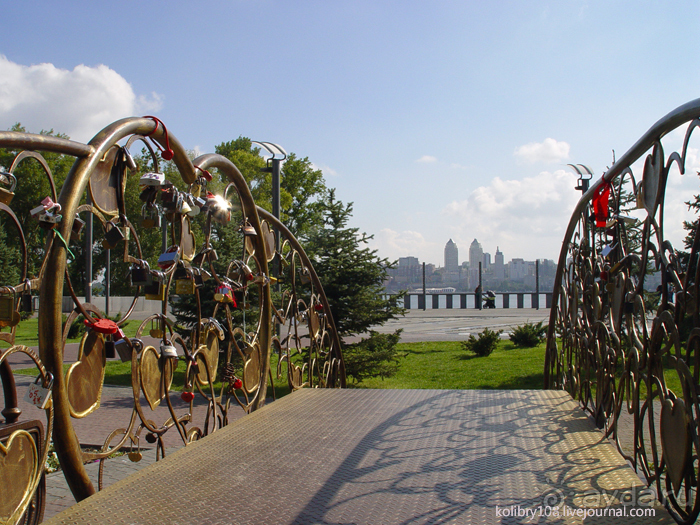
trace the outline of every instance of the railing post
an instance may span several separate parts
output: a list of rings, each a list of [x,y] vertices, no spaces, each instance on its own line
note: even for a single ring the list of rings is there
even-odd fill
[[[446,308],[448,309],[452,309],[453,307],[453,295],[451,294],[447,294],[446,297]]]
[[[439,300],[440,294],[432,294],[432,309],[439,309]]]
[[[503,309],[510,308],[509,299],[510,301],[510,294],[506,293],[503,293]]]
[[[518,293],[517,296],[517,308],[519,309],[523,309],[524,307],[524,293]]]
[[[462,293],[461,295],[460,293],[460,308],[462,309],[466,309],[467,307],[467,295],[466,293]]]
[[[408,294],[406,294],[403,299],[404,299],[404,308],[409,309],[410,309],[410,295]]]

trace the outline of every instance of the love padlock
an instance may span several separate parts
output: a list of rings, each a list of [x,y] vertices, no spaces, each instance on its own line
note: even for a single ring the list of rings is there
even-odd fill
[[[165,176],[163,173],[153,172],[148,172],[141,176],[140,181],[140,185],[147,186],[153,186],[158,187],[163,185],[165,181]]]
[[[25,287],[20,297],[20,312],[30,314],[34,312],[33,303],[33,298],[31,294],[31,284],[28,279],[25,284]]]
[[[171,267],[179,261],[179,247],[170,247],[165,253],[161,254],[158,261],[158,265],[161,269],[165,270]]]
[[[126,238],[121,228],[116,225],[111,221],[106,223],[105,230],[105,238],[102,242],[103,247],[106,249],[114,249],[118,244],[120,242]]]
[[[165,300],[165,287],[162,282],[154,280],[149,284],[145,286],[144,293],[145,299],[150,300],[161,301]]]
[[[53,376],[48,372],[47,377],[47,381],[45,385],[41,380],[41,376],[37,377],[34,383],[30,384],[25,396],[25,401],[35,406],[40,409],[45,409],[51,396],[53,383]]]
[[[146,286],[152,283],[152,278],[149,265],[147,261],[143,260],[138,263],[134,264],[131,269],[131,280],[133,286]]]
[[[149,203],[142,206],[142,215],[141,226],[146,229],[157,228],[161,226],[161,219],[160,210],[156,204]]]
[[[8,288],[12,290],[12,295],[5,292],[0,294],[0,328],[17,326],[16,325],[20,322],[21,318],[19,311],[17,309],[17,302],[14,288]]]
[[[161,356],[167,358],[178,358],[176,348],[172,345],[170,341],[166,339],[166,340],[161,342],[160,345]]]
[[[0,183],[5,184],[10,187],[7,188],[0,186],[0,201],[4,204],[9,206],[14,196],[14,191],[17,183],[17,179],[13,174],[6,172],[2,171],[0,174]]]

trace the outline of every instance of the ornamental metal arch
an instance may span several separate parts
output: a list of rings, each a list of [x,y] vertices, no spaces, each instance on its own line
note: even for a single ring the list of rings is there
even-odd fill
[[[324,291],[309,260],[293,234],[257,205],[242,174],[230,160],[218,154],[206,154],[191,160],[182,146],[157,117],[125,118],[105,127],[87,144],[50,136],[0,131],[0,147],[20,151],[9,170],[0,174],[0,210],[3,228],[17,227],[24,252],[20,283],[0,288],[0,338],[11,347],[0,351],[0,372],[5,400],[4,423],[0,425],[0,483],[19,487],[0,508],[3,522],[38,521],[43,513],[43,466],[51,436],[68,485],[78,501],[96,492],[83,466],[86,461],[101,461],[99,489],[106,458],[119,450],[127,450],[132,461],[140,460],[140,437],[155,444],[157,457],[164,456],[164,435],[177,434],[184,446],[226,425],[233,406],[250,412],[264,405],[269,383],[286,375],[290,390],[305,387],[345,387],[345,376],[339,340]],[[129,265],[134,300],[123,318],[111,321],[93,304],[80,300],[67,273],[71,243],[80,237],[83,215],[95,217],[105,248],[118,251],[121,261]],[[117,355],[130,364],[133,407],[130,418],[103,429],[103,446],[97,451],[84,451],[73,427],[74,420],[88,418],[100,408],[106,358]],[[54,191],[31,212],[46,233],[46,243],[36,275],[27,275],[27,252],[22,229],[23,217],[18,219],[10,207],[15,180],[12,169],[24,158],[34,158],[43,167]],[[39,386],[45,393],[45,424],[20,422],[16,387],[6,356],[27,353],[39,369]],[[38,354],[14,342],[23,301],[31,290],[39,290]],[[129,148],[140,143],[154,170],[140,175],[142,214],[137,217],[127,211],[126,185],[137,169]],[[187,337],[166,314],[171,295],[194,297],[196,314]],[[142,321],[131,339],[122,332],[141,295],[160,302],[161,310]],[[64,350],[70,325],[81,315],[88,329],[81,340],[77,361],[64,372]],[[39,152],[52,152],[77,158],[57,194],[47,162]],[[32,450],[31,461],[21,460],[26,483],[8,479],[20,458],[7,452],[19,442]],[[166,250],[147,254],[141,240],[148,230],[162,229]],[[172,172],[182,180],[168,181],[160,171],[158,153],[173,164]],[[64,292],[71,296],[73,309],[65,322],[62,316]],[[230,239],[216,233],[217,225],[238,225]],[[215,169],[225,183],[216,196],[210,183]],[[204,289],[213,297],[213,314],[203,314]],[[233,245],[241,247],[241,253],[220,261],[217,252],[230,254]],[[279,252],[270,223],[285,237]],[[278,258],[281,275],[271,275],[268,267]],[[167,406],[166,417],[155,416],[157,406]],[[274,375],[269,363],[273,353],[278,361]],[[278,326],[291,327],[282,338]],[[182,393],[174,387],[179,376]],[[185,373],[175,376],[179,364]]]
[[[545,356],[545,388],[567,390],[595,420],[661,500],[679,523],[694,523],[700,513],[700,330],[700,240],[698,217],[686,224],[692,243],[687,254],[674,247],[667,236],[672,227],[668,219],[686,200],[667,200],[669,182],[685,174],[696,151],[690,146],[695,128],[700,126],[700,98],[682,105],[658,121],[583,194],[569,221],[558,262]],[[632,427],[632,449],[621,446],[622,425]],[[691,193],[687,201],[696,202]]]

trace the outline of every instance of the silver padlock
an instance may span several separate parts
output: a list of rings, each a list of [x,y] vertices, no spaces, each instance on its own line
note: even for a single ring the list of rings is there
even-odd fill
[[[178,357],[176,349],[169,340],[165,340],[160,343],[161,356],[167,358],[176,358]]]
[[[148,229],[153,228],[159,228],[161,225],[161,218],[160,211],[157,205],[153,204],[145,204],[142,208],[142,217],[141,226]]]
[[[25,401],[35,406],[40,409],[45,409],[51,397],[52,389],[54,380],[52,373],[47,373],[48,382],[47,387],[40,383],[41,379],[41,375],[37,377],[34,383],[30,384],[25,397]]]

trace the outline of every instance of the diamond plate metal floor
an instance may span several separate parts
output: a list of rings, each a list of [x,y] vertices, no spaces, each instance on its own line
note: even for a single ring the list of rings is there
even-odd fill
[[[173,454],[59,514],[45,523],[142,523],[203,524],[208,523],[271,524],[583,523],[579,508],[608,508],[608,517],[587,517],[586,523],[620,523],[620,517],[611,517],[612,510],[623,514],[624,523],[674,523],[665,510],[656,505],[654,518],[634,518],[629,515],[650,504],[650,496],[634,473],[564,392],[550,391],[326,390],[304,390],[286,397]]]

